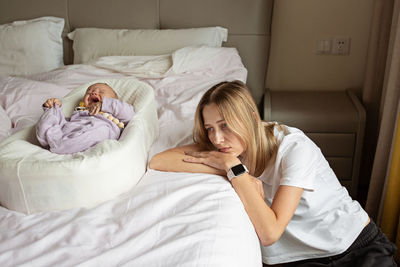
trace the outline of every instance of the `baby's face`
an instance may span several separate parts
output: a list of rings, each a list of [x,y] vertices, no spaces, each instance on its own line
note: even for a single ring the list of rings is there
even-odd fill
[[[118,99],[114,91],[106,84],[101,83],[97,83],[92,85],[87,89],[87,90],[85,95],[83,99],[83,101],[87,107],[96,102],[102,102],[105,97]]]

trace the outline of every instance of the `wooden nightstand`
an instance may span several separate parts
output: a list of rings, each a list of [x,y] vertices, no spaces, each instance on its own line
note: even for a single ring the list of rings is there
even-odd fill
[[[267,90],[264,97],[264,120],[269,121],[276,121],[280,123],[298,128],[302,131],[319,146],[322,152],[342,184],[346,187],[352,197],[355,198],[357,194],[358,179],[365,124],[365,109],[352,91],[317,92],[313,91],[273,91]]]

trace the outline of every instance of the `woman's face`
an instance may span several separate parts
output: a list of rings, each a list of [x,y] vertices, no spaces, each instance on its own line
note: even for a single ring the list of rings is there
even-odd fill
[[[203,118],[204,122],[204,126],[207,132],[209,139],[216,149],[221,152],[226,153],[230,153],[236,156],[242,155],[245,151],[245,144],[241,140],[228,126],[224,119],[221,115],[215,103],[211,103],[211,104],[204,106],[202,113]]]
[[[91,85],[87,90],[85,95],[83,99],[83,101],[85,104],[85,106],[89,106],[91,104],[95,102],[102,102],[105,97],[112,98],[117,98],[114,92],[108,85],[101,83],[98,83]]]

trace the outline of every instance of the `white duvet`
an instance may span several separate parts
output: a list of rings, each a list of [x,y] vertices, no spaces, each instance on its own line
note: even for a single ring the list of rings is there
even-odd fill
[[[262,266],[260,248],[257,236],[240,200],[228,181],[223,177],[204,174],[170,173],[147,170],[137,185],[117,197],[91,208],[75,208],[62,211],[43,212],[27,215],[0,207],[0,266]],[[97,66],[79,65],[68,66],[51,72],[23,78],[0,77],[0,123],[7,126],[1,133],[3,139],[19,129],[17,125],[31,126],[40,114],[33,102],[42,103],[47,97],[64,95],[76,87],[93,80],[128,77],[139,68],[134,75],[154,88],[160,131],[159,137],[151,147],[149,157],[167,148],[190,143],[195,108],[202,94],[211,86],[221,81],[238,79],[244,81],[247,73],[236,50],[232,48],[210,48],[192,47],[176,51],[171,57],[169,65],[158,66],[157,72],[148,75],[142,70],[160,60],[146,59],[147,67],[134,63],[135,58],[130,59],[136,67],[124,71],[113,58],[103,58]],[[49,89],[47,93],[25,95],[24,87],[42,90]],[[21,102],[22,109],[9,109],[16,100]],[[15,82],[22,84],[16,87]]]

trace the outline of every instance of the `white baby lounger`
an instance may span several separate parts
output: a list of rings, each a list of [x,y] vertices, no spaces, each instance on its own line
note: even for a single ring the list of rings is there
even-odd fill
[[[133,187],[140,179],[145,172],[149,148],[158,135],[158,121],[153,89],[147,84],[138,80],[130,78],[131,79],[111,79],[97,80],[79,87],[62,99],[64,115],[69,117],[82,98],[88,86],[97,82],[104,82],[110,85],[117,93],[120,99],[133,105],[136,114],[123,131],[119,140],[106,140],[83,152],[67,155],[54,154],[40,146],[36,138],[34,126],[25,129],[11,136],[0,143],[0,204],[9,209],[29,214],[42,211],[60,210],[78,207],[90,207],[115,197]]]

